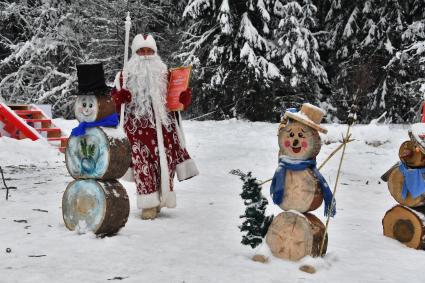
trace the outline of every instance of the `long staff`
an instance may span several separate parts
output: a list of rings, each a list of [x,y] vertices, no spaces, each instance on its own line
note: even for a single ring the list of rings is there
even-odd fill
[[[123,70],[125,71],[127,66],[128,58],[129,38],[131,23],[130,12],[127,12],[127,14],[125,22],[125,41],[124,60],[124,65]],[[120,116],[120,128],[122,128],[123,130],[124,124],[125,106],[124,102],[122,105],[121,103]],[[123,81],[123,88],[126,88],[126,77]]]
[[[337,187],[338,184],[341,171],[343,159],[345,154],[345,151],[347,143],[351,136],[350,131],[351,127],[357,118],[355,113],[356,109],[356,107],[354,103],[348,117],[348,126],[347,131],[345,137],[343,137],[343,146],[339,164],[337,174],[333,191],[332,202],[331,202],[333,205],[334,201]],[[327,232],[331,215],[331,212],[333,209],[332,205],[329,208],[328,214],[325,226],[325,230],[323,238],[321,243],[319,255],[323,256],[323,251],[325,240],[327,237]]]

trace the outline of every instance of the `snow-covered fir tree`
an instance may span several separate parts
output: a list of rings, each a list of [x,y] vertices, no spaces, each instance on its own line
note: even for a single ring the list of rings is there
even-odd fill
[[[327,0],[327,5],[321,2],[322,17],[321,21],[324,34],[320,40],[322,52],[328,55],[324,59],[326,69],[331,86],[329,92],[327,102],[324,108],[335,117],[335,120],[345,121],[347,111],[352,103],[358,100],[359,94],[359,87],[356,82],[362,81],[367,78],[368,69],[360,62],[353,62],[362,59],[359,53],[359,38],[362,38],[364,18],[363,11],[366,13],[369,8],[370,1],[331,0]],[[366,88],[366,85],[361,88]]]
[[[322,43],[330,54],[327,61],[326,69],[331,82],[332,95],[329,103],[335,107],[335,113],[340,120],[345,120],[345,113],[353,102],[357,103],[362,110],[359,114],[359,120],[366,123],[387,111],[387,118],[394,122],[404,122],[411,121],[416,116],[417,108],[421,94],[419,90],[422,73],[420,59],[421,54],[412,51],[416,42],[420,41],[420,31],[418,39],[414,34],[418,23],[413,20],[414,15],[422,15],[425,4],[417,1],[385,0],[352,1],[332,0],[327,14],[324,29],[329,35]]]
[[[275,34],[278,47],[273,52],[273,57],[279,61],[278,65],[284,77],[286,96],[290,93],[295,97],[290,106],[294,107],[294,100],[301,104],[306,101],[316,104],[320,104],[321,94],[319,84],[327,84],[327,74],[323,67],[318,51],[319,47],[316,39],[311,30],[316,27],[316,21],[315,16],[317,9],[309,0],[304,0],[301,5],[296,1],[284,1],[276,0],[274,4],[274,14],[278,16],[279,22]],[[289,99],[285,96],[285,100]]]
[[[277,66],[271,60],[270,53],[275,47],[272,37],[272,32],[269,28],[271,4],[269,0],[254,0],[240,1],[190,0],[184,12],[184,16],[189,22],[185,38],[183,53],[181,55],[186,64],[193,64],[200,91],[196,99],[199,103],[194,103],[202,107],[202,112],[216,111],[219,115],[239,117],[245,117],[255,120],[269,119],[279,110],[273,108],[274,102],[273,83],[280,81],[282,77]]]
[[[411,1],[411,6],[406,5],[404,1],[397,3],[390,3],[397,6],[399,23],[397,26],[399,30],[394,29],[390,31],[394,36],[398,36],[396,44],[389,61],[383,68],[385,72],[384,82],[378,89],[378,93],[381,93],[380,99],[380,105],[381,109],[387,111],[393,122],[401,122],[412,121],[416,118],[420,103],[424,100],[424,95],[422,86],[425,82],[425,19],[423,18],[425,7],[424,3],[418,3],[418,1]]]

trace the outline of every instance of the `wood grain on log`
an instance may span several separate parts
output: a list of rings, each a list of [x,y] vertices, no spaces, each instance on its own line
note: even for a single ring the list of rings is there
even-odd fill
[[[98,235],[108,235],[116,233],[126,224],[129,214],[129,200],[125,188],[117,181],[107,181],[103,182],[94,180],[75,180],[68,185],[63,195],[62,202],[62,209],[65,226],[70,230],[91,231]]]
[[[425,249],[425,207],[413,208],[409,208],[401,205],[397,205],[387,211],[382,221],[384,235],[391,238],[395,239],[409,247],[417,249]]]
[[[388,178],[388,189],[390,193],[393,197],[399,204],[404,205],[410,207],[416,207],[421,206],[425,204],[425,194],[423,194],[413,199],[409,192],[404,200],[402,196],[402,191],[403,187],[404,177],[402,173],[399,168],[400,167],[395,167],[391,172]]]
[[[315,257],[319,256],[321,242],[325,232],[325,226],[319,219],[312,214],[307,213],[303,214],[292,211],[287,211],[281,213],[275,217],[269,228],[266,238],[266,243],[268,244],[273,255],[277,257],[294,261],[297,261],[308,255]],[[326,236],[323,254],[326,254],[327,238]]]
[[[285,188],[283,200],[279,206],[284,210],[296,210],[302,213],[315,210],[322,204],[323,200],[323,196],[317,179],[314,175],[312,169],[305,169],[307,170],[297,171],[287,170],[285,178]]]

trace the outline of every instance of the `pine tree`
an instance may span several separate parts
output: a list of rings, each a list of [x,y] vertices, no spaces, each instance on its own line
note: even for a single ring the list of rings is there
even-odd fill
[[[246,117],[253,120],[271,119],[276,111],[274,107],[274,95],[271,90],[274,84],[282,78],[276,65],[271,62],[270,53],[275,46],[271,38],[271,31],[268,25],[270,21],[270,1],[257,0],[237,1],[190,0],[184,12],[184,16],[188,21],[188,28],[186,34],[183,51],[181,55],[186,64],[193,64],[195,72],[194,77],[198,82],[198,87],[202,90],[196,99],[195,104],[203,104],[202,112],[216,111],[223,114],[227,117]]]
[[[369,8],[370,1],[330,0],[328,5],[322,5],[322,9],[328,8],[326,15],[322,21],[324,35],[321,40],[322,53],[327,54],[325,67],[330,81],[330,93],[328,93],[326,102],[323,106],[327,112],[334,116],[334,121],[345,121],[347,112],[351,104],[360,96],[358,82],[368,83],[368,70],[361,61],[363,59],[358,52],[359,48],[359,38],[362,38],[364,33],[363,25],[366,20],[364,15]],[[370,86],[363,86],[364,89]]]
[[[273,52],[274,57],[280,61],[279,66],[286,82],[285,87],[286,92],[290,91],[298,97],[300,93],[304,94],[299,99],[298,103],[307,101],[314,104],[320,104],[320,89],[319,84],[328,84],[327,75],[322,65],[318,50],[319,48],[318,43],[311,30],[316,27],[316,22],[315,15],[318,9],[308,0],[304,0],[302,6],[296,1],[290,1],[285,4],[278,0],[274,3],[274,12],[280,19],[278,26],[275,32],[278,46]],[[295,106],[293,103],[289,106]]]
[[[414,122],[419,110],[419,105],[424,98],[421,88],[425,81],[425,21],[422,16],[425,10],[425,4],[413,0],[410,7],[403,1],[388,1],[384,11],[388,11],[389,16],[396,11],[398,12],[390,19],[397,23],[389,26],[389,34],[396,38],[393,51],[387,63],[384,67],[384,76],[382,84],[377,89],[377,97],[374,98],[379,101],[379,105],[383,111],[387,111],[393,122],[401,123],[404,122]]]
[[[265,212],[268,202],[261,192],[261,187],[256,179],[252,176],[250,171],[249,173],[241,177],[244,183],[242,189],[242,193],[240,194],[246,207],[245,214],[239,217],[245,219],[240,228],[241,232],[247,232],[242,238],[241,244],[245,245],[249,245],[254,248],[263,242],[262,241],[266,234],[269,226],[274,216],[269,216],[265,217]]]

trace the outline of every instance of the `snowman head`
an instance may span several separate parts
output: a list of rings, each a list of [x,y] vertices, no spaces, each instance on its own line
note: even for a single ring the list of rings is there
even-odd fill
[[[75,113],[76,119],[80,122],[92,122],[96,120],[98,114],[98,110],[99,108],[97,99],[95,95],[79,95],[75,103]]]
[[[315,158],[319,153],[321,146],[321,140],[318,132],[327,133],[327,130],[320,125],[322,119],[325,113],[319,108],[308,103],[304,103],[298,112],[292,108],[286,111],[279,129],[279,133],[278,135],[279,139],[280,155],[284,155],[292,158],[304,160]]]
[[[280,128],[278,138],[279,145],[280,151],[280,155],[284,155],[293,158],[303,160],[311,159],[316,157],[320,151],[321,147],[321,140],[318,131],[304,124],[297,121],[292,120],[288,120],[286,124]]]

